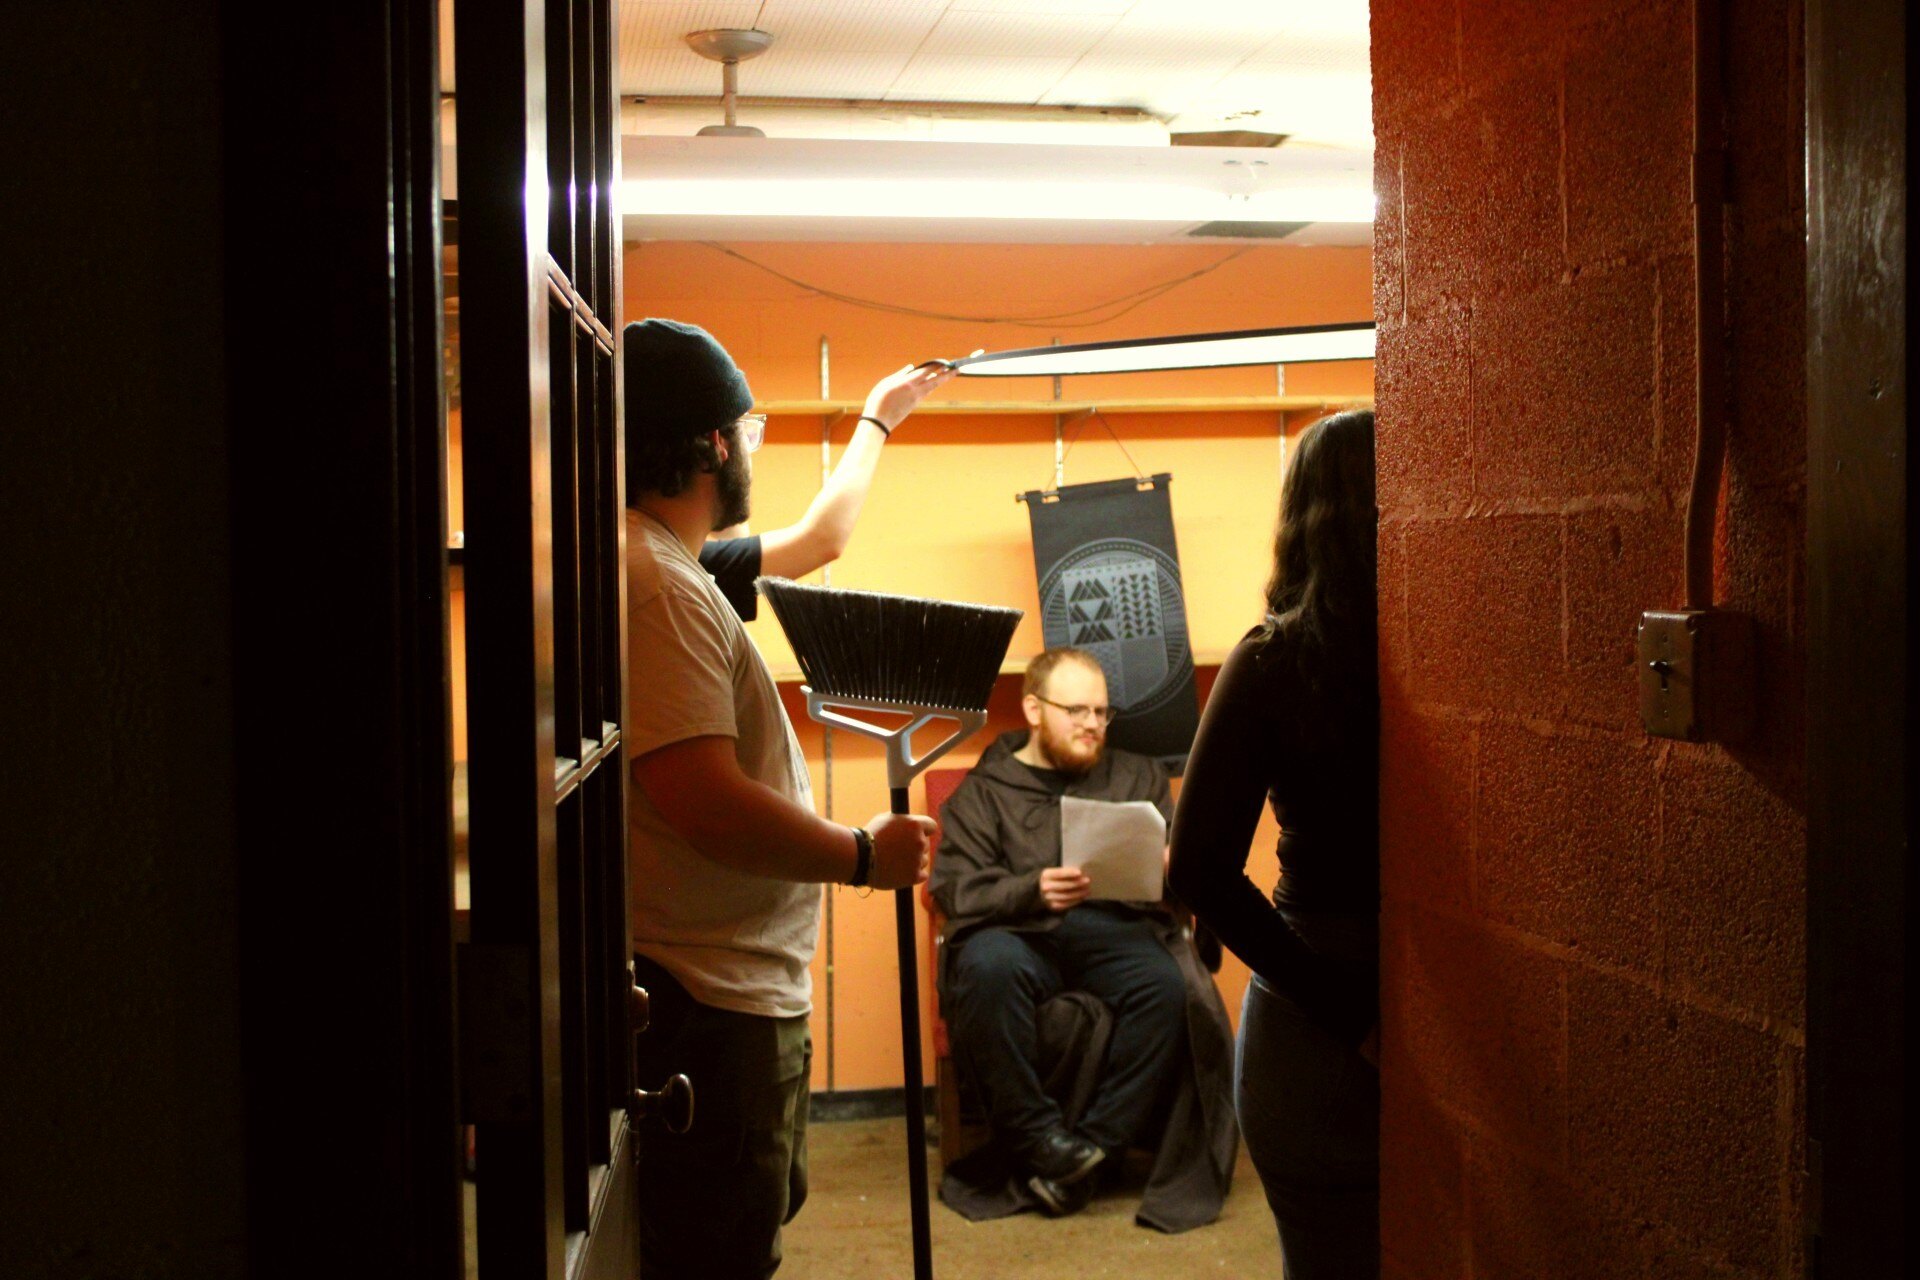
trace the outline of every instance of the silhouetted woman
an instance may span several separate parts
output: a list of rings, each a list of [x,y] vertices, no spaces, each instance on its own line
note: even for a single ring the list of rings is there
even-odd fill
[[[1185,775],[1173,825],[1170,887],[1255,974],[1246,994],[1236,1055],[1236,1111],[1278,1227],[1287,1280],[1363,1280],[1378,1273],[1378,1077],[1370,1047],[1378,1002],[1378,707],[1373,413],[1361,410],[1327,417],[1306,429],[1284,483],[1266,620],[1232,650],[1210,695]],[[1270,902],[1246,875],[1245,863],[1264,802],[1279,818],[1281,877]]]

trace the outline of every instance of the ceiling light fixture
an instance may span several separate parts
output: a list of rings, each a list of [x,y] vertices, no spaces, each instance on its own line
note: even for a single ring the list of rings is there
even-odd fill
[[[979,219],[1196,223],[1213,222],[1372,223],[1375,201],[1371,191],[1334,188],[1275,189],[1246,193],[1145,181],[959,181],[902,177],[885,180],[785,178],[629,179],[623,186],[626,213],[658,216]]]
[[[697,136],[765,137],[764,131],[754,127],[737,125],[736,120],[738,63],[764,53],[774,40],[771,33],[757,29],[709,29],[688,34],[684,40],[699,55],[722,63],[724,124],[702,127]]]
[[[1353,323],[1202,333],[1009,350],[965,357],[949,362],[963,376],[1063,376],[1365,359],[1374,358],[1376,331],[1374,322]]]

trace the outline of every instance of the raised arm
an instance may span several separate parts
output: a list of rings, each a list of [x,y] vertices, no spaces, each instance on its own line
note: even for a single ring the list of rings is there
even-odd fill
[[[879,457],[890,433],[916,408],[929,392],[955,375],[949,367],[907,366],[877,383],[867,397],[863,417],[841,459],[798,523],[761,534],[761,573],[788,578],[798,578],[838,558],[844,552],[876,474]]]

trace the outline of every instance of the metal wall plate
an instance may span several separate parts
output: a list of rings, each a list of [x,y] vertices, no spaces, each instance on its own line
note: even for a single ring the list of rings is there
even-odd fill
[[[1648,611],[1643,613],[1637,634],[1637,664],[1639,679],[1641,722],[1648,733],[1662,737],[1691,740],[1698,736],[1699,724],[1695,706],[1697,672],[1695,647],[1697,611]]]
[[[1652,610],[1644,612],[1637,633],[1636,660],[1643,728],[1655,736],[1692,741],[1738,741],[1752,729],[1755,701],[1751,619],[1744,615],[1721,609],[1706,610]]]

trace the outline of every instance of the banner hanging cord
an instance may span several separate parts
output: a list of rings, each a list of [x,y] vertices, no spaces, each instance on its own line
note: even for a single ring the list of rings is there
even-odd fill
[[[1090,422],[1097,421],[1104,428],[1133,469],[1137,479],[1143,481],[1150,480],[1148,475],[1133,456],[1112,426],[1098,410],[1091,410],[1084,415],[1056,462],[1054,483],[1044,487],[1043,492],[1056,492],[1062,482],[1065,460]]]

